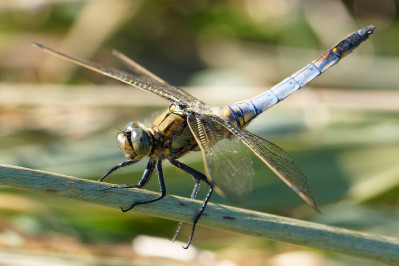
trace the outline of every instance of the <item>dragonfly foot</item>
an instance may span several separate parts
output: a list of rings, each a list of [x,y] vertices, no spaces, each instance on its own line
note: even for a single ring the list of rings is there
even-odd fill
[[[134,208],[136,205],[134,205],[130,207],[125,209],[122,207],[121,208],[122,213],[123,212],[127,212]]]
[[[104,191],[109,190],[116,187],[112,186],[108,186],[110,187],[102,188],[98,188],[99,191]]]
[[[147,204],[147,202],[139,202],[141,201],[133,203],[130,207],[123,209],[125,208],[121,207],[121,211],[123,212],[127,212],[131,210],[136,206],[138,205]]]
[[[186,246],[181,246],[183,247],[181,248],[188,249],[191,243],[192,236],[191,238],[190,236],[190,239]]]

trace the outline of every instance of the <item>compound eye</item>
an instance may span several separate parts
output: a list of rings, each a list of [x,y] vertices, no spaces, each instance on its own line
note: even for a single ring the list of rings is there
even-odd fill
[[[134,150],[129,140],[130,136],[126,136],[131,134],[130,133],[129,131],[129,134],[125,134],[127,133],[125,132],[118,134],[117,139],[118,144],[124,153],[127,154],[131,155],[134,154]]]
[[[128,132],[130,133],[135,129],[139,128],[139,124],[137,122],[131,121],[133,122],[130,122],[126,125],[124,133],[125,131],[126,133]]]
[[[149,138],[147,134],[147,132],[140,128],[134,128],[131,133],[131,141],[133,145],[133,148],[136,153],[140,155],[148,155],[150,151],[150,143]]]

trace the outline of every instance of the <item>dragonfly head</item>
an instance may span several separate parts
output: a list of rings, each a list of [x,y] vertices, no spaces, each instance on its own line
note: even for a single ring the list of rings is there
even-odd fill
[[[151,138],[149,134],[144,125],[136,122],[130,122],[122,132],[118,134],[117,139],[118,144],[125,156],[130,160],[137,161],[146,156],[149,155],[151,149],[152,143]]]

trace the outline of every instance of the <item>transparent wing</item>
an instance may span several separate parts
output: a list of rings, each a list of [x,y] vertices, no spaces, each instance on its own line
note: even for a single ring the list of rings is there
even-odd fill
[[[189,126],[192,132],[200,146],[203,156],[206,174],[210,182],[214,184],[216,191],[220,194],[237,203],[241,202],[248,194],[252,189],[254,171],[252,165],[252,161],[249,155],[248,148],[230,132],[222,126],[207,119],[208,115],[202,115],[195,113],[188,115]]]
[[[35,43],[34,45],[40,49],[46,52],[81,66],[130,85],[137,88],[150,92],[172,102],[179,102],[191,106],[194,104],[203,104],[203,103],[187,92],[181,89],[168,84],[168,83],[157,80],[155,75],[151,76],[149,71],[143,68],[134,74],[127,73],[121,70],[112,67],[108,67],[95,63],[79,59],[62,53],[40,44]],[[135,67],[137,68],[138,63],[135,63]]]
[[[223,127],[239,139],[253,152],[281,179],[304,200],[316,210],[319,211],[318,207],[312,196],[305,176],[295,165],[287,152],[280,148],[276,145],[268,141],[245,130],[240,129],[234,126],[217,116],[211,116],[207,117],[212,121],[213,124],[219,124],[219,127]]]
[[[171,91],[175,91],[176,95],[179,94],[179,98],[185,98],[188,102],[205,105],[205,103],[193,96],[187,92],[177,87],[175,87],[156,75],[126,56],[122,53],[116,50],[113,50],[113,55],[126,65],[132,72],[133,75],[150,82],[162,84],[162,87],[167,87]]]
[[[122,53],[116,50],[112,50],[112,54],[129,68],[132,72],[132,74],[145,77],[149,80],[160,83],[161,84],[168,84],[168,83],[145,68]]]

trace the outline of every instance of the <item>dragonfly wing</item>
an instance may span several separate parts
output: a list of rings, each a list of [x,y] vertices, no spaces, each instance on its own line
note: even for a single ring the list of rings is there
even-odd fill
[[[219,194],[226,197],[234,202],[239,203],[245,198],[252,189],[254,171],[252,165],[252,161],[249,155],[248,148],[237,138],[222,126],[208,119],[206,115],[194,113],[188,116],[188,120],[189,126],[199,145],[203,155],[205,170],[208,180],[212,183]]]
[[[62,53],[40,44],[33,44],[40,49],[46,52],[81,66],[130,85],[137,88],[150,92],[172,102],[180,102],[189,105],[193,102],[197,104],[203,104],[202,102],[187,92],[179,88],[173,86],[165,82],[160,82],[162,80],[147,70],[143,67],[134,74],[131,74],[115,68],[103,66],[99,64],[76,58]],[[139,65],[135,62],[135,68]],[[148,74],[151,73],[152,76]]]
[[[216,116],[211,116],[210,119],[221,125],[238,138],[278,176],[281,179],[304,200],[316,210],[319,211],[318,207],[312,196],[305,176],[295,165],[288,153],[274,144],[268,141],[245,130],[236,127],[230,124],[221,118]]]
[[[147,79],[152,80],[161,84],[169,84],[161,78],[157,76],[133,60],[122,53],[116,50],[112,50],[112,54],[123,63],[131,70],[134,75],[138,75],[145,76]]]
[[[140,65],[136,62],[122,53],[116,50],[113,50],[113,55],[126,65],[132,72],[133,75],[140,77],[151,82],[156,83],[162,84],[162,86],[167,88],[171,92],[175,95],[182,99],[184,98],[188,102],[205,105],[205,103],[183,90],[170,84],[147,69]]]

